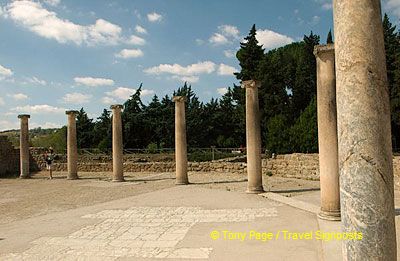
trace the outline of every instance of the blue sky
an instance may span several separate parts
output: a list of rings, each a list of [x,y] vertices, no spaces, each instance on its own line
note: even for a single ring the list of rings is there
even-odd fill
[[[17,115],[21,113],[31,113],[30,127],[60,127],[66,123],[65,110],[84,108],[92,118],[98,117],[104,108],[109,108],[110,104],[122,103],[143,82],[142,100],[146,103],[156,93],[159,97],[170,94],[187,80],[203,102],[220,97],[228,87],[238,83],[232,73],[240,68],[234,55],[240,43],[254,22],[258,27],[257,37],[266,49],[272,49],[301,39],[312,30],[325,41],[327,33],[332,26],[332,11],[330,1],[322,0],[254,0],[250,1],[226,0],[161,0],[82,1],[72,0],[10,1],[0,0],[0,130],[18,127]],[[400,0],[387,0],[383,5],[395,23],[400,16]]]

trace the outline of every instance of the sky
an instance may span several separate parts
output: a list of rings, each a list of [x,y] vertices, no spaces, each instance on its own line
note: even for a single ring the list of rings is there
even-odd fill
[[[65,110],[84,108],[91,118],[96,119],[105,108],[109,109],[111,104],[122,104],[143,83],[141,99],[147,104],[155,93],[159,97],[170,95],[186,81],[191,84],[193,89],[202,101],[221,97],[229,87],[239,83],[232,73],[240,69],[235,54],[253,24],[257,26],[257,38],[267,51],[300,40],[312,31],[321,36],[321,41],[325,42],[328,31],[333,28],[331,0],[254,0],[250,1],[236,0],[123,0],[116,1],[95,0],[58,0],[12,1],[0,0],[0,131],[19,128],[18,114],[31,114],[30,128],[49,128],[60,127],[66,124]],[[397,24],[400,17],[400,0],[384,0],[383,11],[388,13],[393,23]]]

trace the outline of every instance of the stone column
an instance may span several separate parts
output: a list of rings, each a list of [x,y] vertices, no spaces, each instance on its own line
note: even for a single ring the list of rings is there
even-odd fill
[[[338,133],[341,210],[343,232],[363,232],[363,240],[343,240],[343,260],[396,260],[396,238],[394,204],[394,193],[391,136],[390,111],[383,32],[380,0],[333,0],[334,15],[337,97]]]
[[[187,163],[187,145],[186,130],[185,107],[186,97],[182,96],[174,96],[173,100],[175,103],[175,147],[176,169],[176,185],[184,185],[188,184]]]
[[[123,166],[123,145],[122,130],[121,109],[124,107],[121,105],[112,105],[111,107],[113,116],[112,117],[112,138],[113,172],[113,181],[120,182],[124,181]]]
[[[322,46],[315,46],[314,53],[316,57],[317,67],[317,101],[318,123],[319,166],[320,174],[321,200],[321,210],[318,216],[322,219],[337,221],[340,220],[340,201],[339,178],[338,155],[337,122],[336,91],[335,68],[335,53],[333,44],[329,44]]]
[[[30,178],[30,163],[29,142],[29,130],[28,121],[30,117],[30,115],[23,114],[21,115],[17,115],[20,120],[20,178]]]
[[[246,88],[246,143],[247,165],[248,180],[247,193],[251,193],[254,194],[263,192],[262,177],[261,149],[261,139],[260,116],[259,109],[258,88],[262,85],[254,80],[242,81],[242,88]]]
[[[76,122],[76,116],[79,112],[77,111],[72,110],[68,111],[65,112],[68,116],[67,137],[67,164],[68,170],[67,179],[71,180],[78,179],[77,168],[78,154],[77,143]]]

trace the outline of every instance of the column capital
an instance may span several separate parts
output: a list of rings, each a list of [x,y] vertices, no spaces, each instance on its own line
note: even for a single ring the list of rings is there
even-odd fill
[[[119,104],[113,104],[115,105],[111,105],[110,108],[111,110],[118,109],[122,109],[123,107],[123,105]]]
[[[66,115],[74,114],[78,114],[80,112],[76,110],[68,110],[64,113],[66,113]]]
[[[19,119],[28,118],[29,120],[30,116],[29,114],[21,114],[19,115],[18,116]]]
[[[335,52],[334,44],[328,44],[324,45],[318,45],[314,46],[314,50],[313,52],[316,57],[320,56],[322,54],[328,54],[333,55],[335,54],[334,50]]]
[[[244,88],[260,88],[261,86],[261,82],[260,82],[256,80],[245,80],[247,81],[242,81],[241,83],[241,87]]]
[[[187,97],[185,96],[173,96],[173,97],[172,101],[175,102],[185,102],[187,101]]]

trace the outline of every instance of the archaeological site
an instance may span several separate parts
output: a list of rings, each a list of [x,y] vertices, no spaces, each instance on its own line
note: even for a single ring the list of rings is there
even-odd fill
[[[0,4],[0,31],[3,35],[0,54],[0,260],[312,260],[400,260],[400,72],[400,1],[396,0],[234,1],[183,1],[136,1],[4,0]]]

